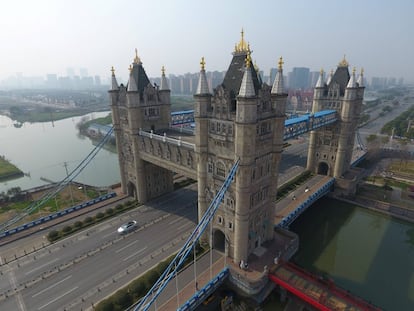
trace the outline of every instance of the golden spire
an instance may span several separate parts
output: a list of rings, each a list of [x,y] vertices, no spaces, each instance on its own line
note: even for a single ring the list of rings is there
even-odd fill
[[[249,50],[248,52],[245,60],[246,66],[246,68],[250,68],[251,58]]]
[[[165,68],[163,65],[161,69],[162,75],[163,76],[165,76]]]
[[[113,66],[111,68],[112,76],[116,75],[115,74],[115,70]]]
[[[206,65],[204,58],[205,57],[202,57],[200,63],[202,72],[204,69],[205,71],[205,63]]]
[[[135,48],[135,54],[134,63],[137,64],[141,63],[141,61],[139,57],[138,58],[137,48]]]
[[[282,67],[284,63],[283,60],[282,56],[280,56],[278,64],[278,69],[281,70],[284,68]]]
[[[238,44],[236,44],[235,48],[235,52],[245,52],[250,51],[250,49],[249,44],[245,41],[244,36],[244,31],[242,27],[241,34],[241,38]]]
[[[348,67],[349,65],[349,64],[346,59],[345,54],[344,55],[343,59],[339,62],[338,66],[343,67]]]
[[[132,73],[133,67],[130,63],[128,70],[131,72],[129,73]]]

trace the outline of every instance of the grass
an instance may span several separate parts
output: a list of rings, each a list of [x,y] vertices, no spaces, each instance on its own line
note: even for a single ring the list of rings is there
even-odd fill
[[[414,161],[406,161],[400,160],[402,161],[395,161],[390,164],[388,168],[388,170],[392,172],[399,173],[401,172],[407,174],[413,174],[414,176]]]
[[[4,176],[5,177],[18,174],[22,174],[22,171],[19,169],[14,165],[8,161],[3,157],[0,157],[0,178],[1,180]]]

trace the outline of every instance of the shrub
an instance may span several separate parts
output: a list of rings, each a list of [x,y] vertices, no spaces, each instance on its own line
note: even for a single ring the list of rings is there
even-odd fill
[[[84,219],[84,223],[88,224],[93,222],[93,218],[89,216]]]
[[[139,279],[132,282],[132,283],[129,288],[130,288],[130,291],[134,299],[135,300],[139,300],[137,299],[145,295],[147,291],[147,289],[141,279]]]
[[[95,217],[97,218],[95,219],[100,219],[104,217],[105,216],[104,213],[100,212],[98,212]]]
[[[107,208],[105,212],[108,216],[109,214],[109,216],[114,214],[114,210],[111,208]]]
[[[117,306],[121,307],[122,310],[124,310],[132,304],[132,298],[129,292],[125,289],[120,289],[122,290],[117,291],[114,298],[114,302]]]
[[[116,206],[116,210],[120,211],[121,210],[125,207],[124,206],[123,204],[119,204]]]
[[[147,288],[151,288],[155,282],[156,282],[159,277],[159,273],[154,269],[149,271],[144,275],[144,283]]]
[[[68,233],[72,231],[72,227],[68,225],[66,226],[64,226],[62,230],[63,233]]]
[[[47,236],[47,239],[51,242],[52,242],[58,239],[59,237],[59,232],[57,230],[53,230],[49,232]]]
[[[74,228],[81,228],[83,225],[82,221],[77,221],[73,224]]]
[[[114,305],[111,298],[109,299],[107,299],[101,302],[95,307],[95,311],[113,311],[114,309]]]

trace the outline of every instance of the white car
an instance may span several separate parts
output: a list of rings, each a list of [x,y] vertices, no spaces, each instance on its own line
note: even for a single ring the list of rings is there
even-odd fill
[[[133,220],[124,224],[120,227],[117,230],[119,234],[125,234],[130,232],[134,230],[137,226],[137,221]]]

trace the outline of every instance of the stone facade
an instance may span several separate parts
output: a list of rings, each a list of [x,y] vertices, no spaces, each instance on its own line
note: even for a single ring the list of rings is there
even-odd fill
[[[348,69],[348,63],[344,58],[339,64],[335,73],[332,72],[325,82],[322,70],[314,92],[313,107],[312,112],[324,110],[337,110],[338,121],[333,124],[311,132],[308,153],[307,169],[315,173],[331,176],[337,178],[345,178],[344,174],[350,167],[354,146],[355,136],[363,102],[364,90],[362,72],[357,82],[355,75],[355,69],[350,76]]]

